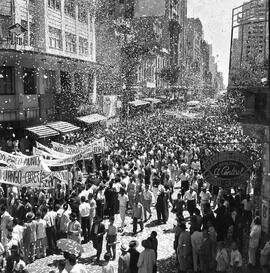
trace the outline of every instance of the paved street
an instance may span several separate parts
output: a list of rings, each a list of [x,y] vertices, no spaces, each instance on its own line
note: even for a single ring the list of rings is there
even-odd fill
[[[132,232],[131,218],[127,216],[126,226],[123,233],[118,235],[117,253],[117,257],[113,264],[117,273],[117,266],[120,249],[121,244],[127,244],[132,240],[136,239],[140,242],[149,236],[154,229],[158,234],[158,272],[163,273],[176,273],[177,271],[175,265],[175,257],[173,247],[174,236],[173,227],[175,220],[175,215],[171,213],[170,214],[167,224],[157,225],[156,220],[156,213],[154,208],[153,211],[153,217],[145,224],[144,232],[139,232],[136,236],[132,236],[131,230]],[[59,260],[63,259],[63,255],[55,255],[37,260],[33,263],[28,265],[28,269],[30,273],[40,273],[57,272],[56,264]],[[95,251],[91,242],[84,245],[84,252],[80,260],[80,262],[84,263],[91,273],[99,273],[102,269],[101,265],[95,265]],[[261,270],[249,269],[245,266],[242,272],[249,273],[261,273]],[[116,216],[116,223],[119,227],[120,220],[119,216]],[[106,251],[105,248],[106,241],[104,240],[103,252],[102,257]],[[185,219],[187,219],[189,213],[184,212]],[[140,244],[137,250],[142,251],[143,249]],[[105,226],[108,226],[108,220],[105,220]]]
[[[117,253],[117,257],[113,264],[114,264],[117,269],[117,263],[120,251],[120,247],[122,243],[127,244],[132,240],[136,239],[140,242],[145,239],[150,235],[153,230],[157,231],[158,235],[158,240],[159,244],[158,249],[158,272],[177,272],[174,268],[175,260],[174,256],[173,243],[174,240],[173,225],[175,218],[173,214],[170,214],[169,221],[165,224],[156,226],[156,215],[155,210],[152,217],[145,225],[145,229],[142,233],[138,233],[136,237],[131,235],[132,227],[131,223],[131,219],[132,218],[128,217],[126,222],[127,226],[122,234],[118,236]],[[47,273],[51,271],[56,270],[55,263],[64,257],[61,255],[54,255],[36,261],[28,266],[30,273]],[[82,255],[81,262],[84,263],[91,273],[96,273],[101,272],[101,266],[94,264],[94,256],[96,252],[91,243],[89,243],[84,246],[85,253]],[[119,225],[119,218],[117,215],[115,223]],[[103,253],[102,256],[103,256],[105,252],[105,239],[104,241]],[[139,252],[143,250],[141,244],[138,248]],[[108,220],[105,221],[105,227],[108,223]]]

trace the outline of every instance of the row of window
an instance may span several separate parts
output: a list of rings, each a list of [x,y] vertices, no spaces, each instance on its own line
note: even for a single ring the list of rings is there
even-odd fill
[[[53,48],[62,49],[63,49],[62,40],[62,34],[61,30],[50,26],[49,29],[49,46]],[[76,53],[77,49],[76,35],[66,32],[65,33],[65,50],[69,52]],[[88,48],[89,46],[87,38],[79,37],[79,54],[87,56],[89,53],[91,57],[93,53],[93,44],[94,43],[90,42],[90,52],[89,51]]]
[[[0,67],[0,95],[11,95],[15,94],[15,71],[14,67],[5,66],[1,66],[3,67]],[[34,69],[30,68],[23,68],[23,80],[24,94],[36,94],[36,74]]]
[[[64,10],[65,14],[71,17],[75,18],[76,14],[76,8],[75,1],[73,0],[65,0],[64,5]],[[87,23],[87,4],[78,2],[77,4],[78,8],[78,20],[81,22]],[[61,11],[61,0],[48,0],[48,7],[57,10]]]
[[[18,114],[19,116],[19,112],[16,110],[11,110],[7,111],[0,111],[0,122],[5,121],[13,121],[19,119]],[[36,109],[27,109],[22,113],[20,113],[20,115],[24,115],[25,119],[29,119],[38,118],[39,116],[39,110],[38,108]]]
[[[0,95],[15,95],[15,68],[8,66],[2,66],[0,69]],[[36,74],[36,70],[32,68],[23,68],[23,82],[24,94],[28,95],[33,94],[37,94]],[[81,87],[82,90],[86,80],[88,83],[88,93],[93,91],[94,78],[93,74],[85,74],[85,75],[78,73],[74,73],[75,88]],[[56,72],[51,70],[46,70],[44,74],[44,87],[45,93],[49,93],[54,91],[56,86]],[[71,83],[72,79],[71,76],[68,72],[60,71],[60,77],[61,85],[62,89],[68,88],[69,90],[71,87]]]

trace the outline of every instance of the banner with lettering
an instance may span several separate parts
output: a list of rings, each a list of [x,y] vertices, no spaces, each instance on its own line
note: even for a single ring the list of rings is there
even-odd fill
[[[52,142],[53,147],[53,151],[54,150],[59,153],[73,155],[82,152],[88,152],[89,150],[93,152],[95,154],[103,153],[105,149],[105,138],[99,138],[101,139],[96,139],[89,144],[83,146],[69,145],[65,145],[60,143],[54,142]]]
[[[40,187],[41,179],[41,171],[39,170],[26,170],[28,169],[16,170],[12,169],[0,168],[0,183],[3,183],[12,185],[20,187],[26,186],[35,187]]]
[[[46,171],[50,171],[47,166],[45,166],[43,161],[41,157],[36,155],[32,156],[21,156],[15,155],[2,151],[0,151],[0,162],[3,166],[4,165],[9,168],[16,169],[26,168],[26,167],[30,169],[37,169]]]
[[[52,155],[54,159],[55,158],[65,158],[69,156],[70,156],[70,154],[66,154],[61,152],[55,151],[55,150],[50,148],[46,146],[41,144],[42,143],[36,142],[36,147],[39,149],[43,150],[47,153]]]

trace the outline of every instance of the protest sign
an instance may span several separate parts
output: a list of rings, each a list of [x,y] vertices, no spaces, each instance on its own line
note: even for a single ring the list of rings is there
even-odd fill
[[[0,168],[0,182],[3,183],[21,187],[25,186],[38,187],[40,186],[41,178],[41,171],[39,170],[26,170],[28,169],[17,170],[5,168]]]
[[[23,156],[13,155],[9,153],[2,151],[0,151],[0,160],[1,164],[5,164],[7,167],[19,169],[19,168],[28,167],[35,167],[42,168],[42,162],[40,157],[38,156]]]

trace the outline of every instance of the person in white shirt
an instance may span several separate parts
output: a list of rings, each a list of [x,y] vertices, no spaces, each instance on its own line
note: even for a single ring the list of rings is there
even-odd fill
[[[195,210],[197,202],[197,193],[194,191],[193,187],[189,187],[191,188],[185,193],[183,198],[186,203],[187,209],[190,215],[190,217],[192,216]]]
[[[145,223],[147,220],[147,211],[149,214],[149,220],[152,217],[151,208],[152,203],[153,199],[153,195],[152,191],[150,191],[148,183],[147,185],[146,183],[145,188],[143,192],[143,203],[144,211],[144,215]]]
[[[243,262],[242,260],[242,256],[237,247],[237,245],[234,241],[232,244],[232,249],[230,257],[230,264],[233,270],[233,273],[235,273],[240,272],[240,271],[242,267]]]
[[[205,185],[199,195],[200,199],[200,204],[202,215],[204,215],[204,208],[207,203],[209,203],[210,205],[211,199],[212,197],[210,192],[208,191],[206,186]]]
[[[86,200],[85,196],[82,196],[81,199],[81,204],[79,205],[79,209],[81,220],[82,233],[84,238],[84,243],[86,243],[89,241],[90,233],[90,209],[91,211],[90,205]]]
[[[39,211],[38,210],[36,217],[37,215],[36,225],[37,223],[37,243],[36,243],[37,259],[46,257],[46,240],[47,242],[46,233],[46,222],[43,218],[42,220],[42,213]]]
[[[255,267],[256,263],[256,252],[258,248],[260,239],[261,237],[261,222],[259,217],[257,217],[254,219],[254,223],[252,227],[250,232],[249,247],[248,253],[249,261],[250,266],[251,266]]]
[[[118,198],[119,204],[119,210],[121,221],[121,231],[125,225],[125,219],[127,206],[128,200],[129,202],[125,189],[121,188],[119,194]]]
[[[94,198],[93,197],[93,193],[89,193],[88,197],[88,201],[90,205],[89,221],[90,224],[89,229],[91,231],[93,223],[93,220],[96,215],[96,202]]]

